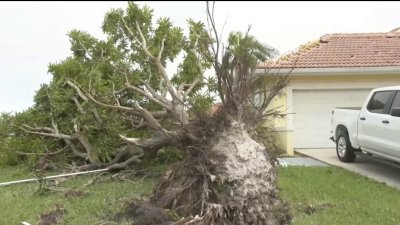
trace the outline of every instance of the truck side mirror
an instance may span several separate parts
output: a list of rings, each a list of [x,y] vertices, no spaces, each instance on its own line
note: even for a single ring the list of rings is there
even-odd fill
[[[392,108],[392,111],[391,109],[390,115],[396,117],[400,117],[400,107],[395,107],[397,108]]]

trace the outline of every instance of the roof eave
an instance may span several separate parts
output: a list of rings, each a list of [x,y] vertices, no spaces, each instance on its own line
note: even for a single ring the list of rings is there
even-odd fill
[[[394,74],[400,74],[400,66],[394,66],[390,67],[349,67],[327,68],[284,68],[280,69],[274,68],[275,69],[260,68],[256,69],[256,74],[286,74],[290,73],[290,75],[299,76],[309,76],[332,75],[371,75]]]

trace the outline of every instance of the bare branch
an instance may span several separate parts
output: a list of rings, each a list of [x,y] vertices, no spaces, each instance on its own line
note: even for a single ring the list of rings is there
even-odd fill
[[[140,82],[144,85],[145,85],[146,88],[151,94],[153,96],[159,100],[165,103],[169,101],[167,99],[163,97],[158,95],[154,89],[153,89],[149,83],[145,81],[140,79]]]
[[[202,76],[197,78],[194,80],[194,81],[189,87],[186,91],[185,93],[185,97],[187,97],[193,90],[196,86],[196,85],[202,81]]]
[[[84,147],[87,153],[86,156],[92,164],[93,163],[97,163],[98,160],[93,158],[93,148],[90,142],[87,138],[86,136],[79,134],[81,133],[75,133],[76,137],[78,140]]]
[[[65,143],[70,147],[74,155],[75,155],[81,158],[85,159],[89,158],[88,157],[86,153],[83,153],[79,151],[78,150],[75,145],[71,142],[71,140],[64,139]]]
[[[223,76],[221,68],[222,65],[219,61],[219,52],[221,43],[220,40],[221,37],[218,34],[216,27],[214,15],[214,6],[215,2],[213,2],[212,10],[211,8],[210,10],[210,5],[208,1],[207,2],[207,20],[209,28],[209,34],[210,36],[214,36],[216,42],[215,46],[211,44],[211,49],[213,53],[214,57],[213,64],[215,71],[217,75],[217,84],[219,92],[219,96],[223,104],[225,104],[225,98],[224,93],[223,95],[221,91],[222,89],[222,81],[221,77]],[[225,54],[224,50],[225,48],[223,45],[222,53],[223,57]]]
[[[147,93],[142,89],[138,88],[134,86],[127,86],[127,88],[132,90],[143,95],[150,100],[154,102],[164,108],[168,110],[171,110],[171,106],[168,104],[163,102]]]
[[[97,100],[92,96],[89,94],[88,93],[88,98],[95,103],[106,108],[119,110],[122,111],[128,112],[136,116],[141,116],[142,114],[135,109],[133,108],[122,106],[117,106],[103,103]],[[148,112],[155,118],[163,118],[168,116],[168,112],[163,110],[161,111],[156,111]]]
[[[83,43],[79,41],[79,43],[86,53],[87,53],[93,60],[94,58],[90,51],[88,51],[88,49],[82,44]]]
[[[118,92],[115,91],[115,87],[114,83],[112,84],[113,88],[113,96],[117,104],[117,106],[121,106],[120,105],[119,99],[114,95]]]
[[[85,101],[88,101],[87,97],[83,94],[79,87],[69,80],[68,79],[65,83],[69,85],[70,87],[74,88],[77,93],[80,97],[81,98]]]
[[[166,98],[167,91],[165,87],[163,85],[163,79],[160,79],[159,85],[160,93],[161,91],[161,96],[164,98]]]
[[[122,111],[131,112],[129,113],[134,113],[134,109],[133,109],[129,107],[119,106],[107,104],[101,102],[97,100],[90,94],[86,92],[88,98],[95,103],[106,108],[115,109]]]
[[[100,116],[96,108],[93,108],[92,111],[94,115],[95,118],[99,124],[103,124],[103,121]]]
[[[28,125],[24,124],[21,125],[24,127],[17,127],[20,129],[26,132],[43,136],[51,137],[59,139],[63,139],[66,144],[66,147],[70,147],[72,150],[73,154],[81,158],[87,159],[87,154],[78,151],[74,144],[71,142],[77,138],[75,137],[70,135],[66,135],[62,133],[60,133],[54,129],[47,127],[36,127],[34,128]],[[48,133],[43,132],[41,131],[45,131]]]
[[[157,58],[151,54],[147,47],[147,43],[139,25],[137,21],[136,23],[136,27],[138,31],[141,38],[142,48],[145,53],[149,59],[155,63],[167,87],[169,92],[173,98],[179,99],[179,98],[174,87],[169,79],[168,74],[165,68],[162,64],[160,58]],[[162,50],[164,47],[163,48],[164,43],[164,38],[162,44]]]
[[[160,49],[157,59],[159,61],[161,61],[163,50],[164,52],[164,47],[166,39],[165,35],[162,40]]]
[[[128,31],[130,35],[131,35],[134,40],[141,44],[142,44],[135,36],[133,32],[129,27],[126,22],[124,18],[123,17],[121,18],[123,22],[125,27]]]
[[[83,90],[85,93],[84,95],[83,93],[79,87],[75,84],[72,81],[68,80],[68,84],[72,84],[74,88],[78,91],[78,89],[80,93],[88,99],[89,99],[95,103],[106,108],[114,109],[131,113],[132,114],[137,116],[141,116],[141,113],[137,111],[133,108],[122,106],[106,104],[107,103],[103,103],[97,100],[89,93]],[[154,112],[149,112],[156,118],[166,117],[168,115],[167,111],[156,111]]]
[[[147,43],[146,38],[145,40],[144,34],[143,34],[138,22],[135,23],[136,27],[136,28],[139,33],[141,40],[141,42],[140,42],[142,46],[142,48],[147,56],[155,63],[157,60],[157,58],[151,54],[149,50],[148,51]]]
[[[55,123],[53,118],[52,117],[51,122],[56,134],[57,134],[61,133],[59,132],[57,124]]]
[[[50,152],[42,153],[43,152],[37,153],[28,153],[17,151],[15,152],[22,155],[54,155],[58,154],[62,152],[67,148],[70,146],[68,145],[65,146],[61,149],[58,150],[54,152]]]
[[[55,133],[55,131],[52,133],[47,133],[35,131],[28,130],[22,127],[17,127],[20,129],[28,133],[35,134],[43,136],[51,137],[59,139],[64,139],[71,140],[75,139],[75,138],[69,135],[66,135],[61,133],[59,134]],[[28,127],[30,127],[24,124],[23,126]],[[46,129],[50,129],[52,128],[48,128]],[[34,128],[33,130],[35,130]]]
[[[164,66],[162,65],[161,60],[161,56],[164,49],[165,37],[163,38],[158,56],[159,57],[156,57],[150,52],[148,48],[146,39],[140,27],[138,22],[135,23],[137,31],[138,31],[141,40],[140,41],[136,38],[134,33],[133,32],[129,27],[126,22],[124,18],[123,17],[121,18],[123,22],[125,27],[134,40],[141,44],[141,47],[144,52],[149,59],[156,65],[165,83],[169,93],[170,93],[173,98],[180,100],[179,96],[177,95],[176,91],[171,82],[169,79],[168,74]]]
[[[51,128],[47,127],[35,127],[35,128],[25,124],[22,124],[22,126],[28,129],[35,131],[45,131],[51,133],[55,133],[55,130]]]
[[[162,107],[167,110],[171,110],[171,106],[168,104],[162,101],[161,101],[155,97],[148,93],[142,89],[135,86],[133,86],[128,83],[127,85],[126,83],[126,87],[129,89],[141,94],[150,100],[154,102]]]
[[[75,103],[75,104],[77,107],[79,112],[84,115],[85,113],[86,115],[86,112],[83,108],[81,104],[80,104],[78,99],[76,99],[78,98],[74,96],[72,99]]]

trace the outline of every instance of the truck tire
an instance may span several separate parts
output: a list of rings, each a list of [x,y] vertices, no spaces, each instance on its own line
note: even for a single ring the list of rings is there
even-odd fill
[[[350,143],[349,138],[347,133],[340,133],[338,136],[336,143],[336,149],[337,155],[340,161],[345,162],[354,162],[356,155],[353,148]]]

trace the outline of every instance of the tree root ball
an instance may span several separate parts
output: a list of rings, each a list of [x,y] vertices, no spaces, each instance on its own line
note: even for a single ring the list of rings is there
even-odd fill
[[[172,169],[168,175],[156,189],[150,201],[156,206],[174,210],[184,217],[198,216],[183,224],[243,225],[278,225],[289,224],[291,219],[288,205],[279,198],[276,182],[276,173],[273,163],[264,147],[252,139],[245,130],[242,124],[235,124],[227,131],[221,133],[209,142],[209,147],[203,149],[192,155],[179,165]]]

